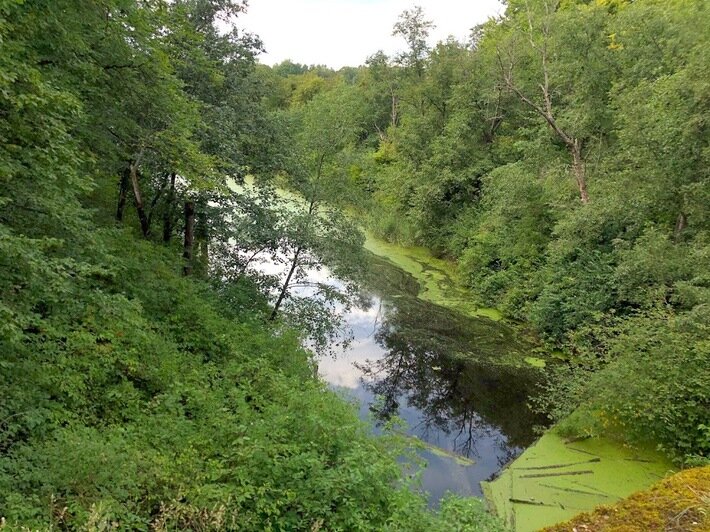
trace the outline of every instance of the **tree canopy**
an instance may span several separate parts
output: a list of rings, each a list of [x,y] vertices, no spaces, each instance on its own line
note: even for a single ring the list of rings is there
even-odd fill
[[[335,184],[318,186],[313,161],[320,161],[324,173],[335,175],[337,154],[357,139],[362,115],[354,108],[345,118],[307,103],[334,98],[319,94],[319,82],[274,94],[275,79],[302,73],[299,65],[282,65],[275,78],[255,64],[261,42],[237,25],[247,3],[233,0],[39,0],[0,0],[0,380],[0,529],[187,530],[447,529],[484,513],[479,502],[449,499],[438,514],[427,509],[425,499],[408,486],[397,461],[407,447],[398,437],[373,438],[350,405],[339,399],[314,374],[315,355],[302,347],[308,334],[328,332],[328,316],[309,308],[312,324],[286,317],[267,323],[274,303],[269,284],[247,267],[255,255],[306,249],[312,263],[346,267],[341,245],[360,250],[361,234],[339,212],[331,216],[285,212],[269,182],[279,175],[321,204],[335,195]],[[303,106],[299,134],[279,107],[284,100]],[[249,175],[260,185],[249,195],[237,186]]]
[[[627,438],[657,442],[679,460],[701,460],[708,454],[710,368],[708,364],[709,261],[708,88],[707,80],[708,6],[703,2],[510,0],[504,14],[473,29],[470,42],[444,41],[430,47],[427,37],[431,23],[420,7],[403,12],[393,29],[404,40],[404,53],[391,57],[377,51],[353,78],[334,72],[324,75],[321,93],[310,103],[328,109],[323,93],[339,99],[335,77],[351,87],[345,102],[358,97],[369,113],[355,146],[340,147],[341,166],[352,174],[348,197],[372,233],[395,242],[423,245],[456,262],[461,278],[481,305],[499,307],[509,318],[530,324],[548,350],[561,350],[564,363],[553,365],[542,408],[555,420],[567,419],[567,430],[578,435],[617,431]]]

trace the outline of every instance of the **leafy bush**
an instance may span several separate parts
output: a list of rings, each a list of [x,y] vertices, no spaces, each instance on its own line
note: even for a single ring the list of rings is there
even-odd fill
[[[607,351],[603,361],[593,353],[599,353],[599,349],[582,352],[568,375],[558,375],[558,381],[551,389],[557,406],[557,417],[563,420],[559,427],[562,432],[576,436],[609,433],[639,442],[652,442],[678,460],[696,463],[698,458],[710,456],[710,440],[708,436],[708,421],[710,413],[710,372],[707,367],[710,345],[707,340],[707,327],[697,322],[690,328],[687,321],[660,311],[619,321],[616,327],[605,329]],[[579,408],[567,417],[574,407],[581,404]]]
[[[81,252],[103,276],[79,275],[65,282],[65,292],[73,296],[64,306],[40,302],[51,294],[40,291],[29,294],[43,310],[14,335],[2,337],[3,357],[0,367],[3,395],[0,411],[3,431],[0,441],[0,507],[9,527],[74,529],[99,524],[122,529],[275,530],[366,530],[480,530],[470,524],[492,522],[477,505],[452,500],[439,515],[427,511],[425,500],[404,482],[398,459],[407,448],[397,437],[373,438],[354,410],[313,377],[312,361],[294,330],[271,331],[253,310],[222,310],[221,292],[172,272],[169,253],[118,231],[96,232],[98,246]],[[241,283],[242,297],[259,298],[246,283]]]

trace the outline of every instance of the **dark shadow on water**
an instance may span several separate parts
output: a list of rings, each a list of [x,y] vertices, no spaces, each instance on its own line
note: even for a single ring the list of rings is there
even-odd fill
[[[513,360],[521,361],[528,348],[509,327],[491,320],[470,318],[417,298],[418,284],[414,278],[382,259],[373,256],[366,288],[377,311],[370,313],[372,324],[362,320],[351,324],[355,332],[354,360],[346,361],[349,367],[356,366],[361,377],[360,384],[349,392],[362,402],[361,412],[364,417],[369,410],[376,421],[382,423],[397,415],[407,422],[411,434],[432,445],[474,460],[476,465],[461,465],[451,458],[429,451],[423,453],[429,464],[423,475],[423,486],[434,503],[448,490],[465,495],[481,495],[479,482],[491,476],[534,441],[533,427],[545,421],[528,409],[528,402],[540,377],[539,371],[522,363],[512,364]]]

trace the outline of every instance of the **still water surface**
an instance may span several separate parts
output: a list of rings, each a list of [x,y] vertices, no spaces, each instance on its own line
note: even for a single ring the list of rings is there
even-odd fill
[[[427,463],[422,475],[422,488],[428,493],[430,503],[435,506],[447,490],[463,496],[482,496],[480,482],[491,478],[535,440],[533,427],[545,422],[529,410],[528,403],[540,377],[540,371],[523,362],[530,349],[507,325],[481,317],[474,317],[455,311],[466,291],[441,289],[456,287],[448,275],[431,262],[407,255],[406,250],[370,238],[378,255],[369,253],[363,298],[368,304],[347,313],[344,320],[355,336],[348,348],[334,357],[320,360],[319,373],[335,390],[358,405],[361,418],[373,422],[375,432],[378,424],[396,415],[405,421],[407,434],[427,443],[427,448],[420,453]],[[437,303],[432,302],[431,292],[424,297],[433,277],[421,282],[395,264],[395,257],[417,263],[413,271],[431,275],[437,280]],[[330,275],[326,269],[308,271],[305,286],[310,282],[342,286],[342,281]],[[285,275],[283,263],[265,262],[257,268],[264,273]],[[296,195],[280,190],[280,196],[296,203],[301,202]],[[308,295],[308,289],[296,290]]]
[[[434,506],[448,490],[463,495],[481,496],[480,481],[487,480],[534,441],[533,426],[543,422],[532,414],[527,405],[540,371],[521,363],[515,364],[510,360],[523,360],[528,348],[506,325],[483,318],[471,318],[417,297],[421,287],[416,279],[384,258],[370,254],[368,274],[364,284],[366,307],[347,313],[346,320],[354,335],[354,340],[347,349],[336,357],[321,359],[319,369],[323,378],[342,395],[358,403],[361,417],[377,423],[396,414],[406,422],[406,432],[429,445],[421,453],[427,464],[422,476],[423,488]],[[324,271],[314,273],[322,283]]]

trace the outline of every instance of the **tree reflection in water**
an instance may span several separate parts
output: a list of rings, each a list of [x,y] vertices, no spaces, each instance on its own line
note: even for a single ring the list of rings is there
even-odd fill
[[[477,456],[476,442],[485,437],[495,439],[501,466],[534,440],[533,426],[545,420],[533,414],[527,405],[539,375],[536,369],[510,363],[512,352],[523,353],[526,346],[515,339],[508,327],[483,319],[472,319],[416,298],[409,285],[409,290],[400,290],[398,296],[385,301],[380,323],[374,338],[386,353],[378,359],[359,364],[365,387],[380,399],[371,406],[376,419],[383,422],[400,413],[401,408],[416,408],[420,413],[418,426],[411,427],[412,432],[426,441],[468,457]],[[378,281],[391,284],[394,280],[377,276]],[[384,293],[392,293],[392,285]]]

